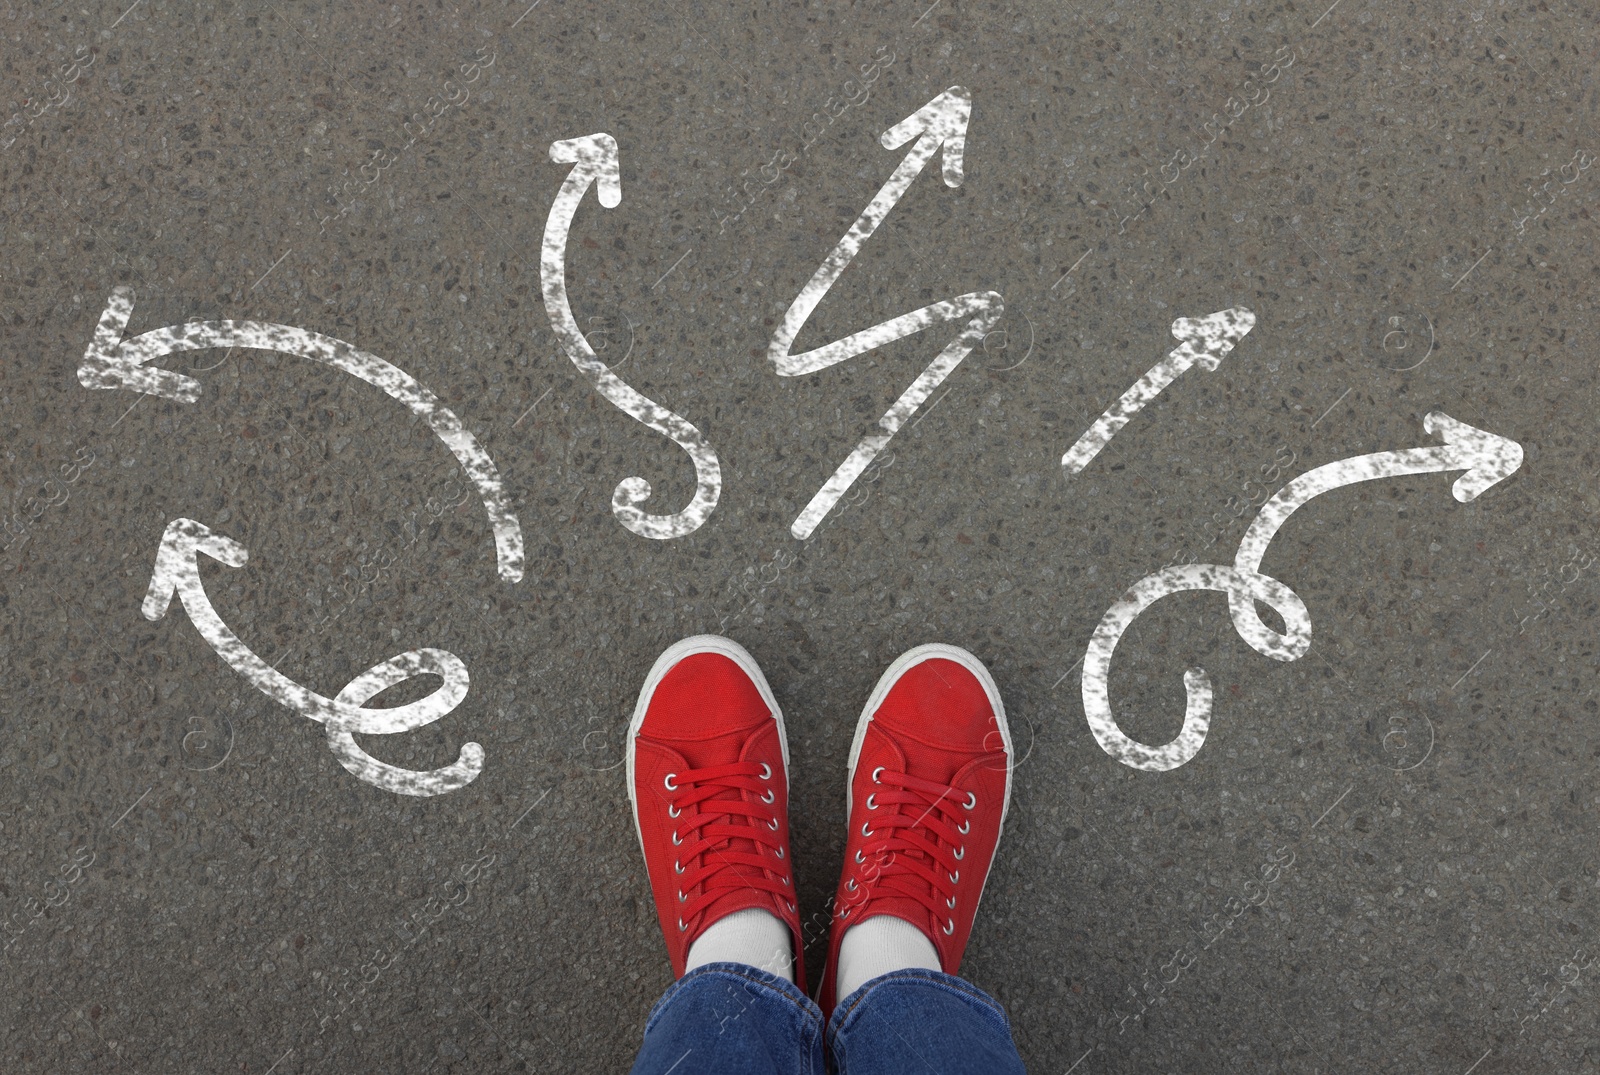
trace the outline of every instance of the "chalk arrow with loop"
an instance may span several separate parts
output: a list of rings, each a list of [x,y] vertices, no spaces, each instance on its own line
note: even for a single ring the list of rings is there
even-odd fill
[[[459,462],[482,499],[494,536],[500,577],[511,583],[522,578],[524,553],[520,525],[506,498],[503,483],[493,460],[440,398],[399,367],[338,339],[294,326],[261,322],[229,320],[187,323],[154,329],[128,339],[122,338],[134,307],[135,293],[128,287],[116,287],[112,294],[76,373],[81,384],[91,389],[129,389],[193,404],[201,395],[201,383],[191,376],[150,365],[153,361],[174,352],[237,347],[274,351],[295,355],[340,369],[386,392],[425,420]]]
[[[650,482],[638,477],[625,478],[613,491],[613,513],[626,528],[643,537],[666,540],[692,533],[708,519],[721,497],[720,463],[714,451],[695,425],[650,400],[620,379],[597,357],[574,317],[567,293],[565,257],[570,229],[577,210],[591,184],[596,186],[600,205],[610,209],[620,204],[621,193],[617,143],[610,134],[596,134],[552,143],[549,154],[553,162],[573,165],[551,207],[544,233],[541,254],[542,293],[551,326],[567,355],[601,395],[636,420],[672,440],[690,456],[696,471],[697,489],[688,506],[674,514],[650,514],[639,506],[651,496]]]
[[[193,520],[179,517],[167,525],[158,551],[152,578],[142,605],[143,616],[155,622],[165,617],[175,595],[199,632],[225,662],[268,697],[326,727],[330,749],[343,767],[365,782],[399,795],[432,796],[454,791],[475,779],[483,767],[484,750],[476,741],[463,744],[455,763],[433,771],[413,771],[386,764],[363,752],[353,734],[395,734],[427,725],[454,710],[469,692],[467,667],[451,652],[429,648],[409,651],[371,668],[344,687],[336,698],[327,698],[285,676],[262,660],[230,629],[213,608],[202,584],[198,559],[201,553],[230,567],[243,567],[249,556],[243,545]],[[361,705],[389,687],[423,674],[438,675],[443,681],[439,688],[422,699],[394,708],[368,709]]]
[[[1204,564],[1170,567],[1141,579],[1102,617],[1087,648],[1081,681],[1082,699],[1090,729],[1102,750],[1130,767],[1151,771],[1168,771],[1193,759],[1207,737],[1212,709],[1212,688],[1205,670],[1191,667],[1185,674],[1186,710],[1179,736],[1162,746],[1149,746],[1125,736],[1112,715],[1108,687],[1111,658],[1121,637],[1143,611],[1165,595],[1193,590],[1214,590],[1227,594],[1231,619],[1238,634],[1259,653],[1280,661],[1296,660],[1308,651],[1313,630],[1306,604],[1287,585],[1262,573],[1259,568],[1273,537],[1297,509],[1319,495],[1351,484],[1415,474],[1466,471],[1451,486],[1456,501],[1468,503],[1517,471],[1523,460],[1523,447],[1508,438],[1481,430],[1434,410],[1424,418],[1424,431],[1442,437],[1442,445],[1369,454],[1328,463],[1294,479],[1264,504],[1244,536],[1232,566]],[[1282,634],[1265,624],[1255,606],[1257,600],[1273,608],[1286,627]]]
[[[879,143],[891,152],[915,140],[914,146],[793,301],[771,340],[768,355],[780,377],[806,375],[949,321],[971,318],[958,336],[949,343],[878,421],[878,431],[867,434],[792,523],[791,534],[801,540],[809,535],[906,422],[993,327],[1004,311],[1002,296],[994,291],[972,292],[926,306],[801,354],[790,354],[794,341],[819,303],[925,167],[942,151],[942,173],[945,184],[953,189],[963,182],[965,140],[973,101],[968,89],[955,85],[883,133]]]

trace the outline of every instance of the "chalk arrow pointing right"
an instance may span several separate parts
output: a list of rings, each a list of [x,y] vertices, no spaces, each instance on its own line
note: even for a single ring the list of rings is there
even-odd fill
[[[1274,536],[1295,511],[1318,495],[1347,485],[1410,474],[1465,471],[1451,486],[1456,501],[1467,503],[1518,471],[1524,458],[1523,447],[1508,438],[1481,430],[1435,410],[1424,417],[1424,429],[1443,438],[1444,445],[1362,455],[1324,465],[1294,479],[1265,504],[1242,540],[1233,565],[1202,564],[1170,567],[1137,581],[1102,617],[1086,650],[1081,683],[1082,702],[1092,734],[1105,752],[1128,766],[1148,771],[1170,771],[1195,757],[1208,734],[1213,698],[1210,680],[1203,668],[1191,668],[1185,673],[1186,709],[1180,734],[1165,745],[1153,746],[1128,738],[1112,716],[1108,687],[1111,662],[1117,643],[1140,614],[1164,596],[1194,590],[1215,590],[1227,594],[1231,619],[1240,636],[1261,654],[1283,662],[1298,659],[1310,649],[1312,629],[1308,608],[1289,586],[1260,572],[1260,565]],[[1256,609],[1257,601],[1271,606],[1282,619],[1286,628],[1281,634],[1264,623]]]

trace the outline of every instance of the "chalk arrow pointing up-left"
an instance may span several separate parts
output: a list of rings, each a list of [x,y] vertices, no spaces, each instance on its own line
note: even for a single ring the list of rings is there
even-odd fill
[[[367,755],[355,742],[352,734],[394,734],[429,724],[455,709],[468,693],[469,677],[465,665],[452,653],[434,648],[409,651],[370,669],[344,688],[336,699],[329,699],[281,674],[255,654],[223,621],[209,602],[200,574],[198,557],[201,553],[231,567],[243,567],[249,556],[243,545],[193,520],[179,517],[166,526],[158,552],[152,577],[141,611],[152,622],[164,618],[175,595],[201,635],[231,667],[273,700],[327,726],[330,747],[342,765],[360,779],[397,794],[429,796],[450,792],[472,781],[483,768],[484,750],[475,742],[464,743],[454,764],[424,773],[391,766]],[[422,674],[435,674],[444,681],[438,689],[422,699],[394,708],[366,709],[360,705],[387,687]]]
[[[377,356],[359,350],[343,341],[298,327],[262,322],[229,320],[180,324],[154,329],[125,340],[122,336],[133,310],[135,295],[131,288],[116,287],[78,368],[79,383],[94,389],[132,389],[187,403],[196,402],[202,387],[194,377],[149,365],[156,359],[175,352],[226,347],[254,348],[296,355],[338,368],[385,391],[427,422],[460,463],[482,498],[495,539],[499,573],[509,583],[522,578],[524,553],[520,525],[507,500],[500,475],[491,457],[440,398],[403,370]]]

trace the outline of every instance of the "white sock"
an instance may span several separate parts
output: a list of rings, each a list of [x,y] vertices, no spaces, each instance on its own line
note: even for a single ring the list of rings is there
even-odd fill
[[[747,964],[780,976],[794,983],[792,940],[789,928],[773,914],[760,908],[749,908],[725,916],[708,927],[692,944],[686,959],[686,972],[702,965],[715,962],[735,962]]]
[[[891,915],[875,915],[848,929],[841,942],[836,975],[836,1003],[870,980],[893,971],[910,968],[941,969],[936,949],[926,935],[911,923]]]

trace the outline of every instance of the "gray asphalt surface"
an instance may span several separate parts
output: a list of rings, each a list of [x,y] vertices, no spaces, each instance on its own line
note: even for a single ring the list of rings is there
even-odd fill
[[[0,558],[0,1068],[7,1072],[618,1071],[631,1064],[649,1008],[671,980],[625,796],[621,739],[643,675],[662,648],[694,632],[729,634],[757,656],[787,713],[795,855],[815,974],[844,840],[844,762],[859,707],[887,662],[922,641],[964,645],[993,669],[1017,738],[1016,798],[962,972],[1007,1006],[1028,1069],[1038,1072],[1591,1072],[1600,1070],[1596,516],[1597,11],[1581,3],[1222,3],[511,4],[0,5],[0,469],[10,517]],[[1204,667],[1215,688],[1209,735],[1185,765],[1140,771],[1101,749],[1085,716],[1081,663],[1097,623],[1133,584],[1174,561],[1228,564],[1260,506],[1299,474],[1351,457],[1441,444],[1422,424],[1432,410],[1522,445],[1522,465],[1468,504],[1450,495],[1457,472],[1391,476],[1332,489],[1292,513],[1261,565],[1305,601],[1313,633],[1304,658],[1272,661],[1242,642],[1217,591],[1166,596],[1122,636],[1108,690],[1120,731],[1150,745],[1179,734],[1186,669]],[[909,187],[805,325],[803,350],[966,292],[998,291],[1005,313],[804,542],[788,531],[801,509],[961,326],[944,323],[810,375],[777,377],[767,351],[786,310],[905,156],[878,137],[953,85],[971,92],[962,184],[948,187],[933,163]],[[203,592],[228,630],[285,677],[325,697],[409,649],[448,649],[471,671],[467,698],[437,721],[360,745],[389,766],[431,771],[481,743],[482,773],[446,795],[396,795],[341,768],[321,727],[226,664],[179,603],[154,623],[140,613],[167,524],[189,517],[249,550],[239,568],[201,559]],[[399,367],[441,398],[494,461],[526,542],[525,577],[504,581],[483,501],[430,425],[372,383],[295,354],[242,347],[181,351],[150,362],[200,382],[195,402],[78,380],[114,288],[135,295],[126,337],[196,321],[264,321],[327,335]],[[561,346],[540,293],[540,243],[569,165],[550,160],[550,143],[602,131],[617,140],[622,203],[581,202],[563,255],[574,318],[614,375],[698,428],[721,462],[720,500],[703,526],[669,541],[636,536],[611,511],[619,481],[649,479],[648,511],[679,512],[696,490],[689,455],[600,396]],[[1216,371],[1192,367],[1141,409],[1077,475],[1060,458],[1175,343],[1170,323],[1233,307],[1258,321]],[[439,685],[422,677],[373,704],[412,702]]]

